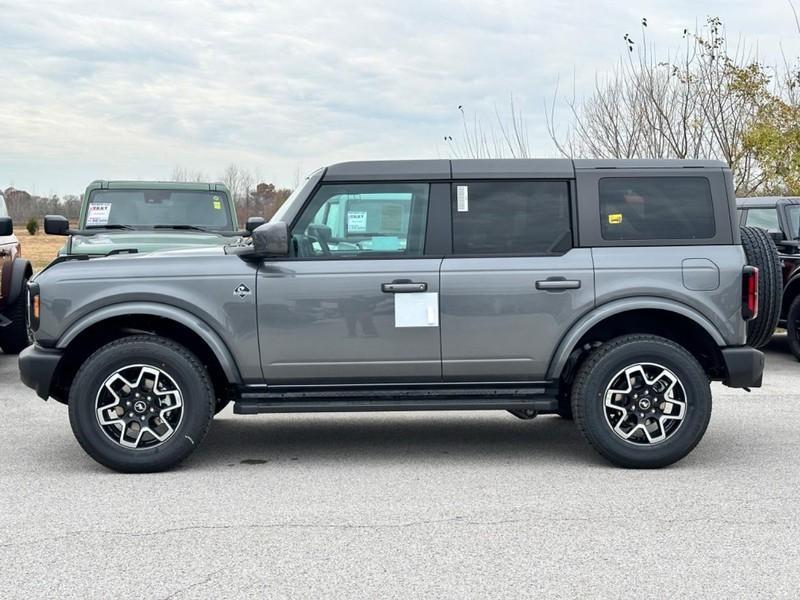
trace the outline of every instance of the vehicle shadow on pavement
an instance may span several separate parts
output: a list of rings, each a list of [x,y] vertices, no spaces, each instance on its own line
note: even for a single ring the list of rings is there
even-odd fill
[[[408,461],[531,461],[555,463],[607,464],[592,451],[580,435],[574,423],[555,417],[539,417],[532,421],[521,421],[510,415],[428,413],[411,415],[394,413],[377,416],[344,414],[242,417],[223,416],[214,422],[204,443],[192,459],[193,468],[204,465],[260,464],[290,460],[325,462],[394,463]]]

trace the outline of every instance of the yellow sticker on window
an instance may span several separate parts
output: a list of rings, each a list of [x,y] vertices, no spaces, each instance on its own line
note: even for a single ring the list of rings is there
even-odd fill
[[[615,213],[613,214],[609,214],[608,216],[608,220],[609,224],[620,224],[622,221],[623,215],[620,213]]]
[[[215,195],[216,196],[212,196],[212,200],[213,208],[216,210],[220,210],[222,209],[222,205],[220,199],[220,197]]]

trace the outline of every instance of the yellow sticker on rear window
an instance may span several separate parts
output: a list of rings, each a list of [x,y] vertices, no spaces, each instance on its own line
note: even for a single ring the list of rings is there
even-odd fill
[[[609,214],[608,216],[608,220],[609,224],[620,224],[622,221],[623,215],[620,213],[616,213],[614,214]]]

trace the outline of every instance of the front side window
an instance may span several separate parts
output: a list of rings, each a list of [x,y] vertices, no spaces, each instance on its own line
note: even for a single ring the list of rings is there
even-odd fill
[[[0,193],[0,217],[7,217],[8,215],[7,208],[5,202],[4,196]]]
[[[709,239],[715,236],[715,220],[710,185],[705,177],[621,177],[599,179],[599,196],[602,239],[609,240]]]
[[[294,250],[298,257],[352,257],[377,255],[418,256],[423,255],[429,191],[429,185],[418,183],[361,183],[351,184],[322,185],[300,216],[292,231]]]
[[[453,252],[457,255],[544,255],[562,253],[571,247],[571,233],[568,183],[564,181],[497,181],[493,182],[466,182],[454,184],[452,194]]]
[[[747,212],[745,225],[757,227],[772,231],[780,231],[777,210],[772,208],[750,208]]]
[[[212,230],[229,231],[234,228],[227,197],[219,192],[205,191],[159,190],[101,190],[92,192],[86,208],[85,227],[90,229],[116,225],[124,225],[139,229],[148,229],[158,226],[194,226]]]

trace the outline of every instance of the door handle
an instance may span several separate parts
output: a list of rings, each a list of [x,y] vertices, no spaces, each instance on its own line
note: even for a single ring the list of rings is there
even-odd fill
[[[425,292],[428,286],[426,282],[414,282],[407,280],[396,280],[390,283],[385,283],[381,284],[381,290],[385,293],[414,293]]]
[[[581,285],[580,280],[569,280],[562,278],[547,278],[549,279],[536,281],[536,289],[548,291],[559,291],[571,289],[579,289]]]

